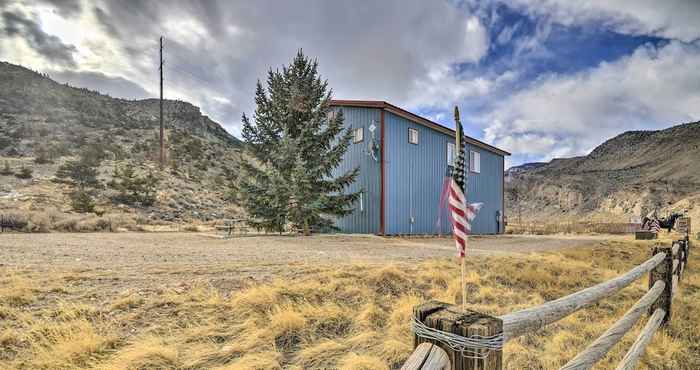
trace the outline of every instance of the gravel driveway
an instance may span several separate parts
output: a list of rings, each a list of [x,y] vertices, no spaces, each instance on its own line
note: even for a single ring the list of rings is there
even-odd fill
[[[99,281],[102,289],[117,291],[126,287],[153,287],[201,278],[225,288],[234,288],[249,281],[269,280],[280,277],[289,278],[314,268],[342,263],[410,263],[436,257],[441,258],[455,256],[454,242],[449,238],[386,238],[369,235],[322,235],[307,237],[277,236],[248,236],[225,240],[216,234],[200,233],[50,233],[46,234],[0,234],[0,268],[6,270],[12,269],[32,274],[73,274],[76,281],[84,280]],[[586,247],[610,239],[610,236],[475,236],[470,238],[470,255],[526,253],[568,247]]]

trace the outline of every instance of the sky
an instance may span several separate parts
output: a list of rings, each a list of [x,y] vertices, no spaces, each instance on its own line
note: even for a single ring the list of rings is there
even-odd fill
[[[288,64],[299,49],[319,61],[319,69],[338,99],[384,100],[453,128],[452,108],[459,105],[466,133],[512,153],[505,166],[587,154],[600,143],[624,131],[660,129],[700,119],[700,0],[597,0],[425,1],[421,0],[353,1],[302,0],[296,1],[174,1],[0,0],[0,59],[49,74],[55,80],[100,91],[115,97],[134,99],[158,96],[158,37],[164,36],[165,98],[190,101],[234,135],[240,137],[241,114],[254,112],[255,81],[266,78],[267,71]]]

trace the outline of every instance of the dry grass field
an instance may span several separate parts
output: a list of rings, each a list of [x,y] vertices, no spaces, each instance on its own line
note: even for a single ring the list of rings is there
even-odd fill
[[[450,256],[452,243],[447,239],[385,239],[373,237],[252,238],[235,247],[240,240],[222,240],[184,234],[26,234],[0,235],[0,368],[39,369],[266,369],[289,368],[391,369],[399,367],[413,349],[409,323],[413,306],[430,298],[451,302],[459,299],[459,266]],[[522,239],[506,237],[475,239],[474,248],[483,252],[471,255],[468,264],[468,299],[472,308],[494,314],[502,314],[559,297],[616,276],[648,258],[651,242],[635,242],[629,237],[562,238]],[[647,281],[642,279],[620,293],[540,331],[508,342],[503,358],[507,369],[556,369],[591,342],[645,293]],[[672,323],[655,336],[641,364],[642,369],[700,369],[700,257],[691,250],[689,269],[674,300]],[[644,323],[645,319],[596,368],[614,368]],[[493,247],[529,242],[534,248]],[[573,248],[537,248],[554,244]],[[136,239],[146,240],[141,246],[130,246]]]

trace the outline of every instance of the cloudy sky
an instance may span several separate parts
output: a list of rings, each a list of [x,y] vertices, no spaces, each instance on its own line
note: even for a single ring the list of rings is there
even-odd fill
[[[329,82],[337,99],[383,99],[452,127],[450,107],[460,105],[468,134],[512,152],[508,165],[585,154],[607,138],[630,129],[657,129],[700,119],[700,0],[609,0],[421,1],[417,0],[359,1],[300,0],[296,1],[98,1],[76,0],[28,1],[0,0],[0,59],[48,73],[55,79],[125,98],[155,97],[158,93],[158,36],[165,36],[165,96],[192,102],[238,137],[241,113],[254,111],[254,81],[265,78],[266,71],[289,62],[299,48],[319,60],[321,73]]]

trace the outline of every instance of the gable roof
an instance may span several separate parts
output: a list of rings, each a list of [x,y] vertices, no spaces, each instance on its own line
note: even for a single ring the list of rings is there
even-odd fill
[[[443,133],[454,136],[456,131],[440,124],[415,114],[385,101],[361,100],[331,100],[331,106],[338,106],[372,108],[382,109],[414,122]],[[466,142],[477,147],[481,148],[502,156],[510,156],[509,152],[503,150],[478,140],[465,135],[464,138]]]

